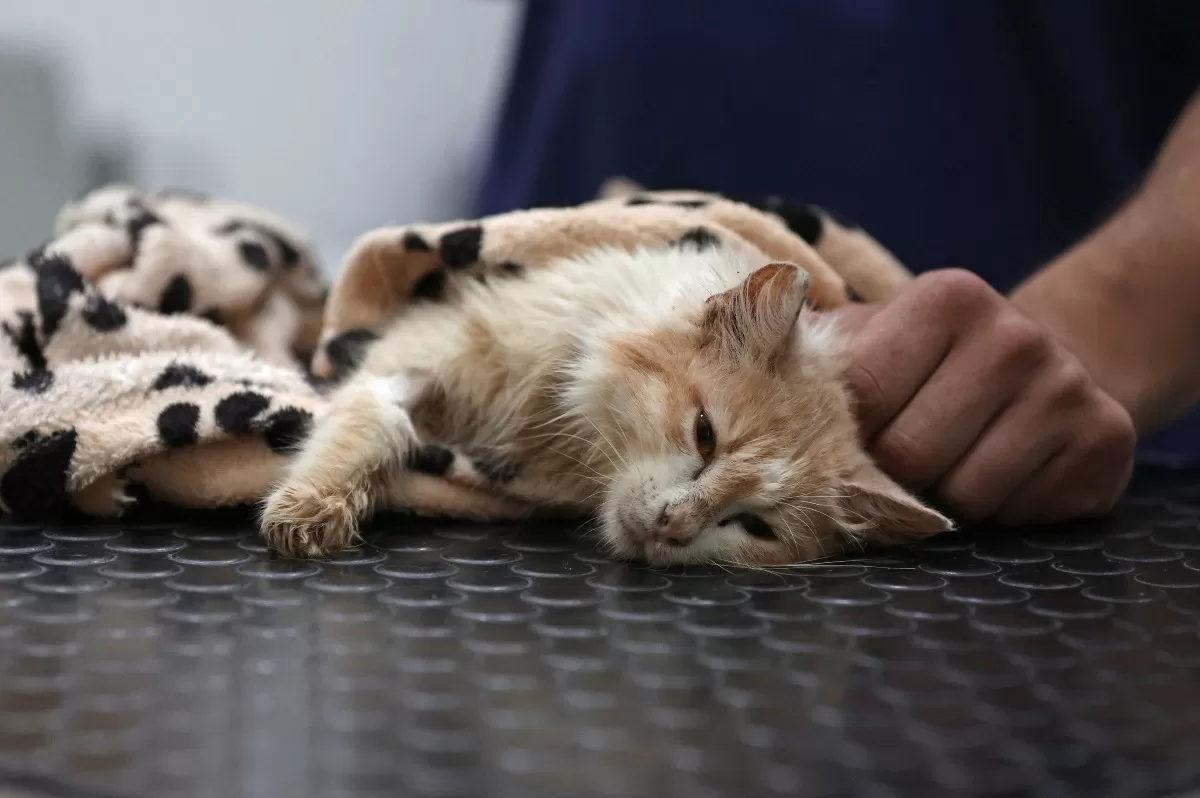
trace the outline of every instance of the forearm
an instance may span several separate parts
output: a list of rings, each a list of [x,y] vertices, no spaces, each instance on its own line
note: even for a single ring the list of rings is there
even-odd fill
[[[1105,226],[1015,289],[1011,298],[1020,309],[1048,326],[1062,343],[1084,363],[1098,383],[1126,407],[1143,435],[1184,413],[1200,399],[1200,95],[1196,96],[1182,115],[1139,192]]]

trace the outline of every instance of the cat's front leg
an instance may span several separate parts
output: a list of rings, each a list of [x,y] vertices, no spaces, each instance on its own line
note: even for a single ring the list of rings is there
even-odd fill
[[[280,482],[267,497],[259,526],[270,545],[281,553],[297,556],[324,556],[338,551],[357,541],[359,522],[371,515],[382,488],[420,442],[408,409],[419,387],[414,380],[399,375],[385,376],[360,373],[333,394],[328,412],[320,419]]]

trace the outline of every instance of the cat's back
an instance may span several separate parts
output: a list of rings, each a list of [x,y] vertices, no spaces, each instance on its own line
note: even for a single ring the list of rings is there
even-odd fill
[[[471,286],[464,292],[462,308],[466,314],[505,328],[527,328],[540,338],[559,339],[562,335],[573,336],[617,320],[627,321],[645,317],[647,322],[700,305],[710,296],[736,284],[761,264],[745,253],[736,250],[666,247],[653,249],[594,248],[575,258],[561,260],[516,279],[499,279]]]
[[[464,283],[456,298],[446,303],[417,305],[406,310],[369,357],[378,372],[412,368],[439,370],[452,357],[457,367],[500,376],[510,371],[522,377],[551,366],[584,343],[608,332],[645,329],[701,306],[707,297],[734,285],[761,264],[735,249],[671,247],[629,250],[599,247],[512,278],[496,277],[482,283]]]

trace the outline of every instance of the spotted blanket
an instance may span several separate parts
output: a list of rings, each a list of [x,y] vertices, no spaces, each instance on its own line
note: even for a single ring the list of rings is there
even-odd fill
[[[695,243],[749,248],[767,258],[794,262],[810,271],[814,304],[832,308],[852,297],[885,298],[909,277],[902,266],[864,232],[812,206],[789,206],[774,198],[752,205],[698,192],[648,192],[615,182],[599,199],[579,206],[520,211],[479,220],[385,228],[368,232],[352,246],[332,287],[323,284],[307,237],[291,222],[252,206],[180,192],[144,193],[127,186],[107,186],[63,207],[50,242],[0,269],[0,510],[22,519],[127,515],[145,507],[209,508],[254,504],[278,478],[288,455],[324,409],[327,388],[353,369],[364,347],[413,302],[451,303],[464,280],[512,280],[598,245],[633,247]],[[417,496],[409,510],[447,511]]]

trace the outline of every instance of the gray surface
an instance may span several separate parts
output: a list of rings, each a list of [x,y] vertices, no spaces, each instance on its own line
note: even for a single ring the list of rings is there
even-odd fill
[[[855,564],[778,573],[707,570],[656,572],[611,563],[563,530],[418,525],[395,518],[381,523],[368,546],[332,562],[304,563],[272,559],[247,527],[211,517],[187,525],[0,528],[0,767],[10,775],[47,774],[34,794],[62,794],[68,785],[128,796],[518,796],[683,795],[928,796],[947,795],[1158,796],[1200,785],[1200,495],[1186,485],[1170,491],[1152,480],[1113,520],[1068,531],[947,536],[911,553],[897,551]]]
[[[68,138],[67,121],[64,111],[63,82],[55,64],[48,55],[14,48],[0,40],[0,260],[21,254],[45,241],[52,234],[54,221],[61,205],[78,191],[79,181]]]

